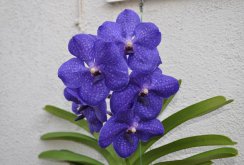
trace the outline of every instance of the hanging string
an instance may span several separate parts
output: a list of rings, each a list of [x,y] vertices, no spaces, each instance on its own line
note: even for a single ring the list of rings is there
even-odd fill
[[[139,0],[139,5],[141,18],[141,22],[143,19],[143,10],[144,4],[144,0]]]
[[[82,7],[83,3],[82,5],[82,0],[78,0],[78,19],[76,23],[76,25],[79,31],[82,32],[83,32],[82,25],[81,21],[82,23],[82,14],[81,16],[82,12]]]

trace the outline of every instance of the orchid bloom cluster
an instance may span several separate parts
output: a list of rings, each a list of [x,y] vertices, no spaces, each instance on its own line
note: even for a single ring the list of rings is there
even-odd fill
[[[72,110],[77,116],[76,121],[86,117],[91,133],[100,132],[98,143],[103,149],[112,144],[115,150],[119,156],[125,158],[134,153],[138,146],[139,141],[145,142],[155,136],[163,135],[164,131],[163,125],[157,118],[161,110],[164,100],[177,92],[179,88],[178,82],[175,78],[162,74],[162,71],[157,67],[161,64],[161,60],[157,48],[161,41],[161,34],[157,26],[152,23],[141,22],[139,17],[133,10],[125,9],[117,18],[116,22],[105,21],[98,29],[97,35],[81,34],[73,36],[69,43],[68,47],[69,51],[74,57],[61,65],[58,71],[58,75],[65,85],[64,95],[67,100],[72,101]],[[110,104],[111,111],[107,111],[106,99],[111,93]],[[108,113],[111,117],[107,120]]]

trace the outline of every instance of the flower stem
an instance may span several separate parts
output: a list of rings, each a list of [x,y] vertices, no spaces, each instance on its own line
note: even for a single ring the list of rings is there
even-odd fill
[[[140,141],[139,145],[140,149],[139,147],[140,153],[140,165],[142,165],[142,158],[141,145],[141,141]]]

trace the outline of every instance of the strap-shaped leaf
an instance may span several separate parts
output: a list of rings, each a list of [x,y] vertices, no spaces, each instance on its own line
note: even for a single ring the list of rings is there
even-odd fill
[[[90,133],[87,122],[85,120],[75,121],[76,115],[74,115],[74,114],[67,111],[51,105],[46,105],[44,109],[46,111],[53,115],[65,120],[66,120],[84,129],[88,132]],[[120,161],[124,163],[124,160],[123,160],[117,156],[115,152],[114,151],[112,146],[110,146],[105,150],[109,151],[112,156],[113,157]],[[93,135],[97,140],[99,136],[99,134],[95,133],[94,133]]]
[[[161,108],[160,114],[166,109],[169,104],[173,99],[177,93],[174,95],[173,95],[170,97],[164,100],[162,110]],[[182,80],[178,80],[179,84],[179,86],[181,86]]]
[[[116,162],[113,157],[109,152],[107,149],[102,149],[102,148],[98,146],[98,144],[97,140],[93,138],[79,133],[71,132],[54,132],[45,134],[40,138],[43,140],[64,140],[76,142],[84,144],[94,149],[104,156],[104,158],[109,162],[107,163],[112,164]]]
[[[75,162],[88,165],[102,165],[104,164],[96,160],[91,158],[84,155],[79,154],[66,150],[50,150],[48,151],[42,152],[39,156],[39,158],[44,159],[54,160],[59,161],[69,162],[70,163]]]
[[[189,160],[174,160],[176,161],[172,161],[162,162],[154,164],[155,165],[211,165],[214,163],[211,161],[204,162],[202,163],[198,163],[198,161],[193,160],[195,161]]]
[[[71,113],[67,111],[51,105],[46,105],[44,108],[44,110],[48,112],[53,115],[68,121],[84,129],[88,132],[89,132],[89,130],[87,122],[84,120],[75,121],[75,119],[78,117],[72,113]]]
[[[209,162],[206,162],[198,164],[196,165],[212,165],[214,163],[211,161],[207,161]]]
[[[73,165],[86,165],[83,163],[79,163],[71,162],[68,164]]]
[[[201,135],[199,136],[194,136],[181,139],[175,141],[170,143],[154,149],[142,155],[142,157],[144,164],[148,164],[161,157],[168,154],[181,150],[195,147],[206,146],[226,145],[232,145],[236,144],[236,143],[232,141],[232,140],[225,136],[219,135]],[[135,164],[139,164],[139,159],[137,159]]]
[[[232,102],[234,100],[226,100],[226,98],[222,96],[218,96],[211,98],[197,103],[187,107],[179,111],[162,121],[162,123],[164,126],[165,130],[165,134],[166,134],[173,129],[178,126],[189,120],[196,118],[211,112],[223,106]],[[149,141],[145,143],[142,143],[141,152],[143,153],[151,146],[162,137],[156,137],[154,138],[153,138]],[[138,148],[137,150],[130,159],[130,163],[133,164],[134,161],[140,156],[140,152]]]
[[[232,157],[236,156],[238,153],[238,151],[234,148],[220,148],[216,149],[204,152],[203,153],[197,154],[188,158],[182,160],[170,161],[158,163],[154,164],[156,165],[205,165],[207,164],[206,161],[215,160],[213,159],[218,159]],[[207,163],[209,164],[211,162]]]
[[[198,164],[196,165],[212,165],[214,163],[211,161],[207,161],[209,162],[206,162]]]
[[[234,100],[226,100],[226,98],[222,96],[217,96],[200,102],[192,105],[181,110],[172,115],[165,119],[162,123],[164,125],[165,129],[165,133],[169,132],[170,131],[181,124],[191,119],[204,115],[213,111],[223,106],[232,102]]]

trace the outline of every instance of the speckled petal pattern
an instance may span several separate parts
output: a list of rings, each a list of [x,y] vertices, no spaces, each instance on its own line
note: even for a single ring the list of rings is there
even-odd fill
[[[128,125],[123,123],[120,123],[116,122],[116,118],[111,117],[105,124],[102,128],[100,132],[99,140],[98,141],[99,145],[103,148],[105,148],[111,144],[116,136],[122,132],[126,131],[126,130],[128,127]]]
[[[152,82],[150,87],[150,91],[151,90],[159,95],[164,98],[167,98],[176,93],[179,89],[179,85],[178,80],[170,76],[165,75],[161,74],[153,74]]]
[[[134,109],[135,113],[136,114],[141,118],[145,120],[148,120],[156,118],[160,112],[161,109],[163,104],[163,99],[152,92],[149,91],[149,94],[143,97],[138,96]]]
[[[161,60],[157,49],[156,48],[151,50],[151,49],[146,48],[139,45],[135,45],[134,48],[134,54],[129,56],[128,59],[128,64],[131,69],[132,70],[137,72],[148,73],[152,72],[154,70],[161,64]]]
[[[64,90],[64,97],[69,101],[75,102],[75,103],[79,104],[81,99],[79,98],[78,93],[78,89],[74,89],[68,88],[66,87]]]
[[[120,13],[116,20],[117,23],[121,25],[123,34],[124,39],[125,38],[132,37],[134,35],[134,31],[136,27],[140,22],[140,19],[138,15],[134,11],[129,9],[125,9],[124,11]]]
[[[112,113],[116,114],[119,111],[125,111],[132,108],[136,97],[139,93],[140,89],[136,86],[131,84],[124,89],[120,91],[116,91],[112,93],[112,96],[110,101],[110,105]]]
[[[81,81],[83,77],[83,75],[87,70],[87,68],[85,68],[82,61],[77,58],[73,58],[62,64],[58,71],[58,75],[59,77],[67,87],[74,88],[79,88],[81,85]]]
[[[152,120],[143,122],[140,122],[140,123],[137,128],[137,134],[140,140],[142,140],[144,142],[148,141],[151,138],[155,136],[163,135],[164,133],[164,128],[162,124],[159,120],[155,119]]]
[[[135,40],[134,44],[143,46],[150,49],[153,49],[157,47],[161,41],[161,34],[158,28],[155,24],[151,23],[141,23],[136,27],[135,32]]]
[[[97,34],[98,38],[101,38],[106,41],[111,42],[124,42],[124,38],[122,36],[122,30],[120,25],[114,22],[108,21],[104,22],[98,29]]]
[[[93,108],[90,107],[86,109],[83,112],[83,113],[87,120],[89,125],[90,131],[91,133],[98,132],[99,132],[103,125],[102,123],[97,117]]]
[[[81,85],[79,89],[79,94],[82,100],[88,104],[91,105],[95,106],[99,104],[103,101],[106,100],[104,99],[108,96],[110,89],[106,87],[104,79],[102,77],[100,80],[96,80],[96,77],[92,76],[90,72],[86,72],[83,76],[80,82],[81,82]]]
[[[120,157],[125,158],[129,157],[133,153],[134,153],[137,148],[139,140],[137,136],[133,134],[122,133],[117,137],[116,138],[113,142],[113,146],[116,152]]]
[[[94,44],[96,40],[96,36],[84,34],[78,34],[74,36],[73,36],[71,40],[69,42],[68,48],[71,54],[75,56],[83,61],[87,63],[90,63],[94,58]]]
[[[99,121],[103,122],[107,121],[107,114],[106,116],[107,112],[107,108],[106,103],[104,100],[103,102],[98,105],[98,106],[93,108],[95,112],[96,116],[97,117]]]
[[[106,85],[108,87],[112,90],[118,90],[124,87],[128,84],[129,81],[128,68],[127,64],[124,58],[120,55],[119,50],[119,48],[113,43],[108,43],[100,41],[96,43],[96,48],[97,52],[96,57],[96,65],[104,76]]]

